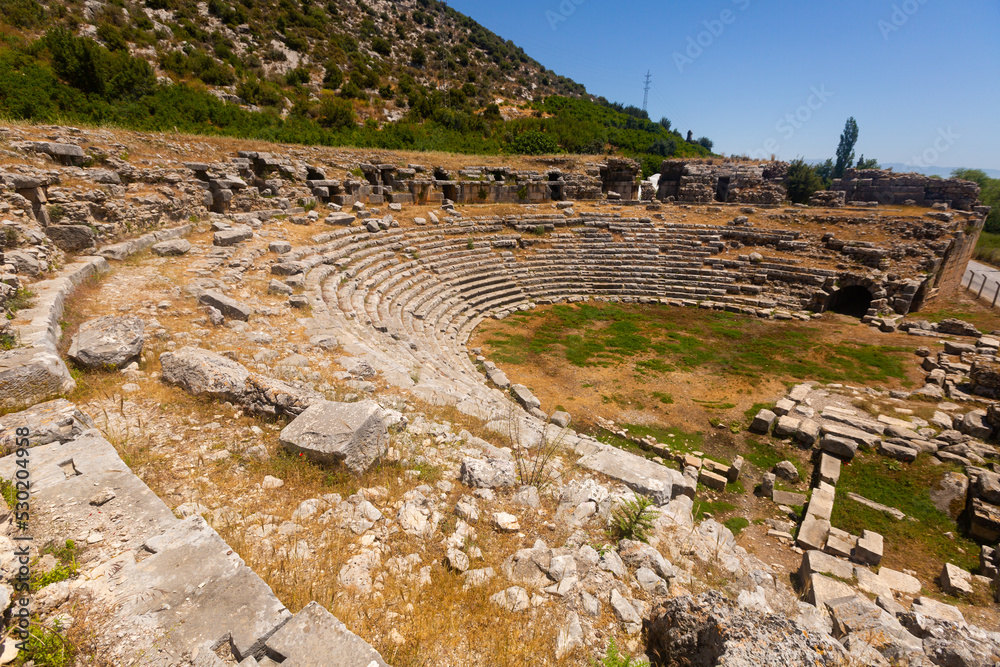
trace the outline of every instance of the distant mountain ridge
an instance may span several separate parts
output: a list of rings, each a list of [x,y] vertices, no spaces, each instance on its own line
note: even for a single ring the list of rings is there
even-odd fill
[[[926,166],[923,167],[901,163],[879,162],[882,169],[891,169],[898,173],[917,173],[929,176],[938,176],[944,178],[950,178],[953,171],[960,167],[948,167]],[[989,178],[1000,178],[1000,170],[975,167],[968,168],[979,169],[985,173]],[[811,165],[818,165],[826,161],[819,158],[805,161]]]

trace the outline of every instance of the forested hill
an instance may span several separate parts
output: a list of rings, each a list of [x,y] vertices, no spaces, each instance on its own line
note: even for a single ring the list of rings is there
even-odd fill
[[[49,0],[0,0],[0,113],[19,119],[117,124],[147,130],[174,129],[294,142],[446,150],[471,153],[618,152],[636,157],[649,167],[665,156],[709,154],[711,141],[688,142],[664,119],[654,124],[642,111],[591,97],[582,85],[547,69],[519,48],[438,0],[210,0],[198,3],[187,0]]]

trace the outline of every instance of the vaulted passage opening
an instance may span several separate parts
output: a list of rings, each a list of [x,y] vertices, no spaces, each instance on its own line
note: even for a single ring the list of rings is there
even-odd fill
[[[860,286],[848,286],[836,291],[832,294],[827,310],[850,316],[860,318],[867,314],[872,301],[872,294],[867,288]]]
[[[728,198],[731,181],[731,177],[727,176],[724,176],[719,178],[717,185],[716,196],[716,201],[721,202],[726,202]]]

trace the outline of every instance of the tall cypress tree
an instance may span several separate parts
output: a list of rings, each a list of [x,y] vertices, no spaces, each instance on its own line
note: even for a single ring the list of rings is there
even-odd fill
[[[859,130],[856,120],[851,116],[847,121],[838,146],[836,154],[836,162],[833,173],[833,178],[842,178],[846,169],[853,163],[855,154],[854,149],[858,139]]]

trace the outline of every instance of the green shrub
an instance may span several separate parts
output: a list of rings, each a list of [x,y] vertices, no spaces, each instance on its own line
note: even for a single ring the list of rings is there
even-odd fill
[[[645,661],[634,661],[634,658],[622,654],[616,645],[614,637],[609,638],[605,656],[598,664],[591,659],[590,664],[594,667],[649,667],[649,663]]]
[[[44,7],[34,0],[0,0],[0,18],[9,25],[19,28],[31,28],[37,26],[45,17]]]
[[[535,130],[531,130],[517,135],[513,140],[509,142],[508,147],[511,153],[527,155],[539,155],[553,153],[559,149],[555,139],[549,135]]]
[[[798,158],[789,164],[786,176],[785,185],[789,199],[795,203],[806,204],[814,192],[822,188],[822,182],[815,170],[802,159]]]
[[[335,129],[345,128],[354,126],[355,122],[355,114],[353,106],[349,100],[341,99],[329,94],[324,94],[319,104],[318,113],[318,122],[324,127]]]
[[[623,501],[616,506],[612,513],[612,536],[617,540],[627,539],[645,542],[648,541],[649,532],[652,528],[652,523],[658,513],[653,507],[654,503],[649,497],[639,496],[634,500]]]
[[[51,204],[47,206],[47,211],[50,221],[55,224],[61,221],[65,216],[65,210],[60,204],[56,203],[57,204]]]
[[[36,620],[30,624],[29,633],[23,653],[17,657],[23,657],[25,661],[30,661],[37,667],[69,667],[73,665],[77,650],[65,637],[60,620],[56,618],[51,628]]]

